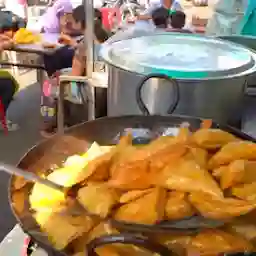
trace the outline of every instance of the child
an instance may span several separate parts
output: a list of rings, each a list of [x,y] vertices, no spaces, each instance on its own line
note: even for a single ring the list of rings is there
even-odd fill
[[[70,126],[80,122],[85,121],[86,117],[86,110],[87,106],[82,105],[85,103],[86,99],[81,98],[81,104],[77,104],[74,100],[78,98],[76,94],[78,90],[78,85],[75,83],[71,83],[71,85],[67,85],[66,88],[70,88],[64,103],[64,107],[65,125]],[[71,75],[78,76],[84,76],[86,73],[86,53],[85,44],[84,40],[78,43],[71,38],[67,36],[61,38],[68,45],[72,46],[75,51],[72,63],[71,64],[72,68]],[[43,96],[45,99],[41,106],[42,114],[44,118],[45,123],[44,129],[41,134],[44,136],[48,136],[54,133],[56,128],[56,117],[57,113],[56,104],[56,100],[52,97]],[[94,21],[95,47],[95,56],[97,57],[100,45],[100,44],[108,39],[108,35],[106,31],[102,28],[102,21],[101,12],[95,8]],[[102,116],[106,115],[107,101],[107,89],[103,88],[96,88],[96,117]],[[86,30],[86,20],[84,6],[81,5],[74,9],[73,14],[73,25],[76,30]],[[97,102],[100,102],[100,110],[97,106]]]
[[[162,29],[166,29],[168,27],[169,17],[169,13],[168,9],[164,8],[165,7],[161,7],[156,9],[152,12],[152,20],[156,28]]]
[[[167,31],[175,32],[186,33],[191,33],[193,32],[189,30],[184,28],[186,21],[186,16],[184,12],[180,11],[174,11],[170,16],[170,22],[171,28],[167,29]]]

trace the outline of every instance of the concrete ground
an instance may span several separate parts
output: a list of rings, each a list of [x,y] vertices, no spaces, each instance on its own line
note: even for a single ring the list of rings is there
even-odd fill
[[[0,131],[0,160],[6,163],[15,164],[17,163],[24,153],[40,139],[39,130],[39,106],[40,102],[39,85],[36,81],[34,70],[29,72],[20,72],[18,79],[21,85],[21,91],[18,93],[10,107],[9,118],[20,125],[20,130],[16,132],[10,132],[7,137]],[[1,203],[0,212],[0,242],[15,223],[15,220],[12,215],[8,203],[8,197],[7,192],[9,175],[2,173],[0,175],[0,205]]]

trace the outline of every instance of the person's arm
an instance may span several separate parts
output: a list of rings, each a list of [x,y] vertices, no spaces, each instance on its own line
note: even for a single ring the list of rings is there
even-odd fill
[[[85,73],[86,66],[86,62],[85,47],[84,42],[82,42],[77,45],[77,50],[76,48],[75,54],[73,58],[72,66],[72,70],[71,75],[76,76],[83,76]]]
[[[11,38],[6,35],[2,34],[0,36],[0,51],[2,51],[6,49],[8,49],[12,47],[13,43],[12,39],[9,39]]]

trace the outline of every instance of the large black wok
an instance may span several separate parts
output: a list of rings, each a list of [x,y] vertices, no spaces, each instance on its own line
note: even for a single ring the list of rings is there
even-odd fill
[[[39,173],[47,173],[57,165],[61,165],[68,156],[85,152],[90,144],[95,141],[103,145],[115,144],[118,140],[119,136],[128,129],[131,129],[134,139],[138,143],[145,143],[152,137],[168,132],[175,132],[176,129],[167,129],[170,128],[178,128],[180,124],[185,122],[189,123],[192,130],[195,130],[199,128],[202,120],[198,118],[179,116],[122,116],[124,117],[102,118],[69,128],[63,136],[56,135],[51,138],[44,141],[33,147],[20,161],[18,166],[29,171],[35,171]],[[22,228],[36,243],[47,251],[51,255],[57,256],[65,255],[65,252],[58,252],[53,249],[46,236],[41,232],[34,219],[30,207],[28,197],[33,184],[27,184],[19,190],[15,189],[17,178],[13,175],[10,180],[9,193],[9,199],[13,212]],[[131,234],[126,234],[126,239],[118,237],[108,237],[95,241],[88,247],[91,252],[93,247],[101,245],[102,243],[109,243],[121,241],[128,243],[135,243],[161,253],[161,255],[172,255],[170,251],[166,251],[164,247],[156,244],[140,237],[137,238]],[[213,127],[218,127],[233,134],[242,139],[247,140],[254,141],[254,139],[238,130],[230,127],[213,123]]]

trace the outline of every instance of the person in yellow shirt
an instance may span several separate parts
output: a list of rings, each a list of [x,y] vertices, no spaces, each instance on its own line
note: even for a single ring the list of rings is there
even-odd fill
[[[9,72],[0,69],[0,99],[3,106],[3,109],[6,116],[7,112],[7,111],[10,104],[16,91],[17,91],[19,87],[17,82]],[[0,52],[11,47],[13,43],[11,39],[7,36],[2,34],[0,34]],[[15,131],[19,128],[17,124],[15,124],[9,120],[7,120],[7,127],[8,131]],[[4,129],[3,128],[0,124],[0,129]]]

